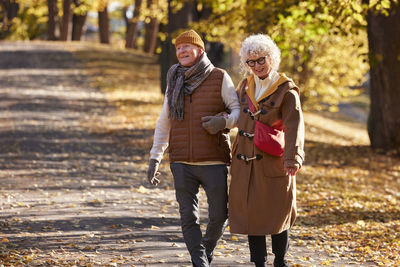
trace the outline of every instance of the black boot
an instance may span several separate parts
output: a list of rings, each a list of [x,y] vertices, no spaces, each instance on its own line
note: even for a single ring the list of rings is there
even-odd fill
[[[266,245],[266,241],[265,236],[250,236],[249,234],[248,238],[249,242],[250,256],[251,256],[249,261],[254,262],[255,266],[260,267],[264,267],[267,258]]]
[[[274,263],[274,267],[287,267],[289,266],[286,260],[285,261],[285,256],[288,250],[289,246],[289,239],[288,237],[289,231],[287,230],[279,234],[271,236],[272,240],[272,250],[275,255]]]
[[[289,265],[287,261],[286,261],[284,257],[275,257],[274,262],[274,267],[289,267]]]

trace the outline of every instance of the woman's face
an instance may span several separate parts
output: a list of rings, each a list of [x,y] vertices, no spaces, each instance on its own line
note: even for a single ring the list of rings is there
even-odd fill
[[[201,50],[198,46],[187,43],[183,43],[176,46],[176,55],[179,62],[182,66],[189,67],[194,65],[201,54]]]
[[[256,75],[261,79],[265,79],[269,74],[272,69],[271,64],[271,60],[269,56],[252,55],[251,54],[246,61],[247,64],[255,75]]]

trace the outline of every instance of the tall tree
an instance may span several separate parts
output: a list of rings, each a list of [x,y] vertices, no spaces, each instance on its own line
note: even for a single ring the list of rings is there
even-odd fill
[[[75,9],[74,10],[72,18],[72,35],[71,37],[72,41],[80,41],[83,33],[83,29],[86,21],[87,16],[87,12],[85,8],[85,3],[80,0],[74,0]]]
[[[0,39],[3,39],[10,34],[10,29],[12,25],[12,21],[18,14],[19,8],[19,4],[14,0],[0,0]]]
[[[142,1],[143,0],[135,0],[133,16],[132,17],[128,22],[127,29],[126,38],[126,42],[125,47],[128,48],[136,48],[136,42],[138,31],[138,23],[141,9]]]
[[[400,17],[400,4],[392,1],[392,8],[388,9],[388,14],[383,14],[374,9],[368,11],[367,19],[368,25],[368,37],[370,53],[370,94],[371,98],[370,115],[368,122],[368,131],[372,147],[386,149],[400,149],[400,107],[399,103],[400,97]]]
[[[67,41],[69,38],[70,26],[71,16],[72,18],[71,6],[72,0],[63,0],[63,16],[61,26],[60,40],[65,41]]]
[[[102,43],[109,44],[110,42],[110,33],[109,24],[108,7],[106,3],[98,12],[99,33],[100,42]]]
[[[48,19],[47,36],[48,40],[56,40],[55,29],[56,31],[56,23],[58,11],[57,4],[57,0],[49,0],[47,1],[48,5]]]
[[[148,16],[145,20],[146,24],[145,29],[145,39],[144,52],[153,54],[156,46],[158,30],[159,30],[159,20],[153,14],[152,16]],[[147,0],[147,9],[151,10],[155,10],[157,9],[153,7],[158,5],[158,0]]]

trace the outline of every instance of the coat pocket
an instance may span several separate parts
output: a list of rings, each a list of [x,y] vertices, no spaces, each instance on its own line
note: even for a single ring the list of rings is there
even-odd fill
[[[263,158],[262,162],[260,162],[262,165],[263,174],[265,178],[274,178],[285,177],[287,176],[283,163],[283,158],[269,155],[270,154],[263,153]]]

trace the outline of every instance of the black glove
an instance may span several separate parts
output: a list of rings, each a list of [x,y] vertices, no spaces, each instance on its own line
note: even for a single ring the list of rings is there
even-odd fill
[[[226,125],[226,121],[224,117],[222,116],[206,116],[202,117],[202,126],[211,134],[215,134],[224,129]]]
[[[155,186],[159,184],[160,182],[160,181],[157,177],[161,174],[158,172],[159,162],[155,159],[150,159],[149,162],[147,173],[147,178],[150,184],[155,185]]]

